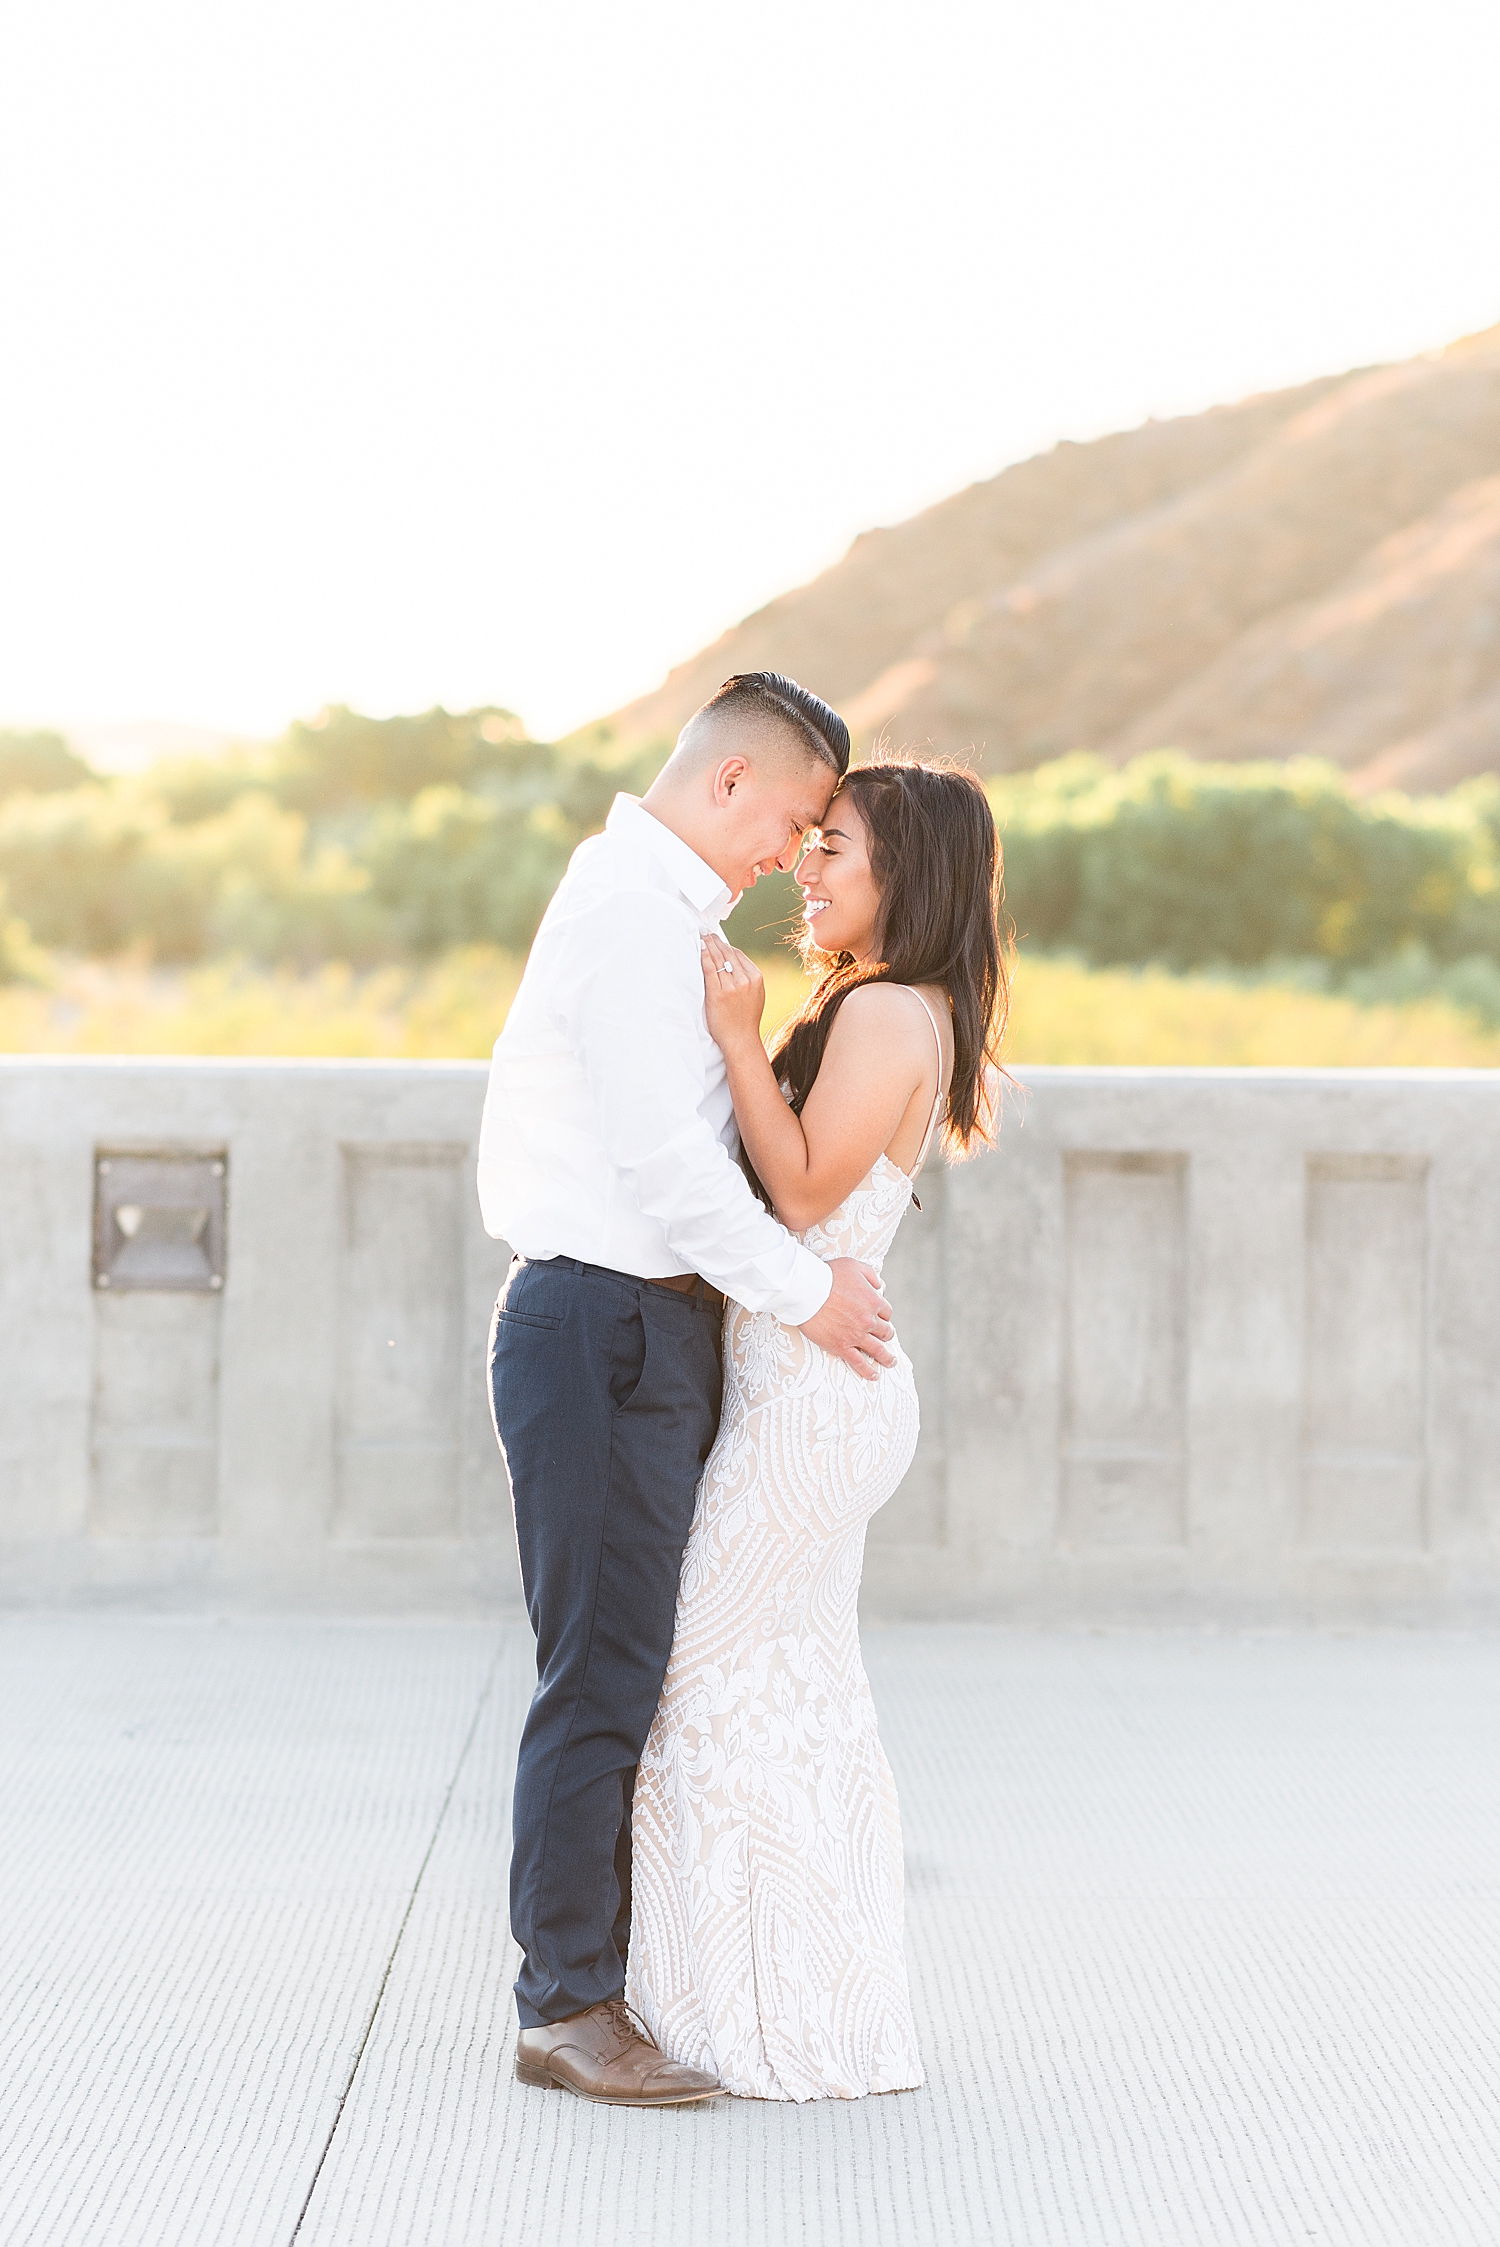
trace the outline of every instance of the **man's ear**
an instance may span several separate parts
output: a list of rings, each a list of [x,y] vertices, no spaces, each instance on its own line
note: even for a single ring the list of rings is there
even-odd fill
[[[743,755],[732,755],[721,761],[713,776],[713,793],[715,804],[721,808],[728,805],[749,774],[750,766]]]

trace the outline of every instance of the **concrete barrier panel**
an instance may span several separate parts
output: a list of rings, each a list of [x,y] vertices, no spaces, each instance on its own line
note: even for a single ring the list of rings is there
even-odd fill
[[[1487,1620],[1500,1617],[1500,1080],[1485,1072],[1035,1070],[995,1152],[954,1170],[930,1169],[886,1270],[922,1397],[922,1437],[912,1471],[870,1532],[865,1603],[875,1614],[1059,1620]],[[484,1064],[7,1058],[0,1073],[0,1597],[25,1602],[488,1613],[519,1602],[508,1496],[488,1417],[483,1363],[488,1314],[508,1256],[481,1231],[472,1181]]]
[[[1048,1620],[1485,1620],[1500,1616],[1500,1079],[1485,1071],[1034,1070],[994,1153],[946,1174],[926,1240],[910,1218],[886,1268],[900,1319],[942,1305],[941,1395],[926,1372],[920,1457],[926,1529],[871,1541],[865,1601],[873,1613]]]
[[[472,1172],[486,1070],[478,1063],[0,1060],[0,1334],[10,1375],[0,1396],[0,1577],[8,1600],[116,1602],[189,1607],[284,1606],[363,1612],[488,1612],[516,1605],[518,1590],[508,1495],[488,1416],[484,1382],[485,1329],[508,1255],[481,1230]],[[117,1160],[223,1159],[226,1195],[222,1284],[194,1291],[96,1285],[92,1265],[96,1174],[101,1152]],[[136,1185],[137,1234],[173,1232]]]

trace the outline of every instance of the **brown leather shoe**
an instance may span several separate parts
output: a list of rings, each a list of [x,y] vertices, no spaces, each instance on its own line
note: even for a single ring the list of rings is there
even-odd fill
[[[519,2082],[535,2088],[563,2088],[594,2102],[633,2106],[660,2106],[701,2100],[725,2095],[714,2077],[666,2058],[620,1998],[600,2003],[566,2021],[520,2030],[514,2074]]]

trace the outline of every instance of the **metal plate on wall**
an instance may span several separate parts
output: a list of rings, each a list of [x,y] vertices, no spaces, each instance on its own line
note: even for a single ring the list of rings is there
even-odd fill
[[[225,1268],[227,1159],[223,1153],[186,1152],[118,1153],[102,1150],[96,1154],[93,1249],[93,1286],[116,1293],[137,1290],[217,1292],[223,1288]]]

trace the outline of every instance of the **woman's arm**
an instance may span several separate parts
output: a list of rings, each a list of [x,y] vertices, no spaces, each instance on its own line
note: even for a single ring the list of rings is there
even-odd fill
[[[799,1118],[787,1106],[760,1038],[765,986],[755,963],[712,935],[703,944],[707,1024],[723,1053],[741,1138],[783,1224],[798,1232],[827,1216],[864,1177],[895,1135],[907,1108],[919,1092],[931,1101],[934,1053],[931,1032],[906,994],[888,986],[867,985],[851,993],[838,1009],[818,1076]]]

